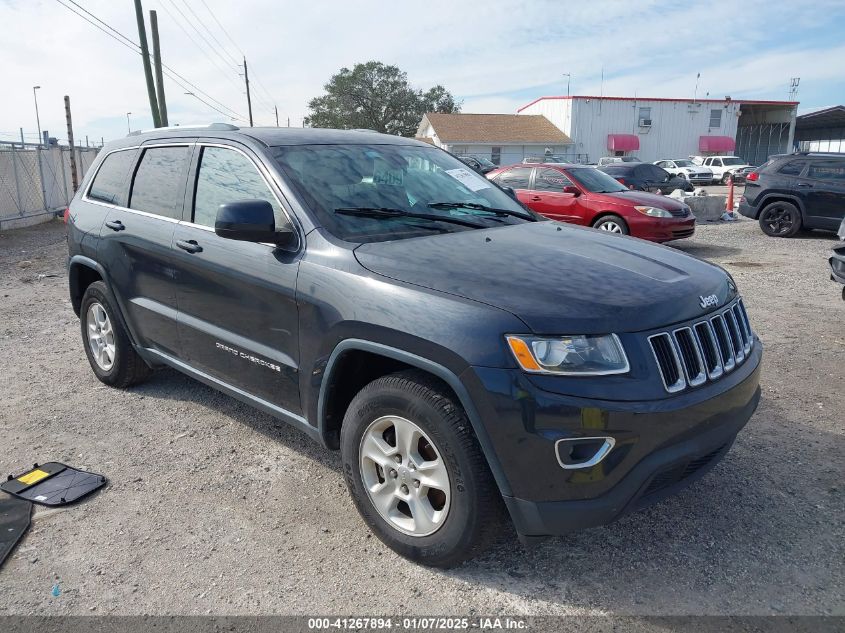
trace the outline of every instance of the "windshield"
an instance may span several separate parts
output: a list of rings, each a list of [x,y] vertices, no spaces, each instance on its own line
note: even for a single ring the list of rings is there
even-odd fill
[[[496,165],[490,160],[482,156],[473,156],[478,162],[484,166],[489,167],[495,167]]]
[[[310,145],[277,147],[273,150],[276,161],[323,226],[340,239],[357,242],[370,242],[402,239],[439,232],[451,232],[533,221],[536,217],[499,188],[451,155],[437,148],[412,145],[383,145],[345,144],[341,145]]]
[[[567,172],[569,176],[575,180],[586,190],[593,193],[602,193],[623,192],[628,190],[627,188],[612,177],[605,173],[596,169],[590,168],[580,168],[578,169],[572,169]]]
[[[677,168],[678,167],[691,167],[695,166],[693,162],[690,160],[675,160],[674,162]]]
[[[642,162],[636,157],[621,157],[621,162],[628,162],[626,163],[635,162]]]
[[[723,165],[729,166],[732,165],[745,165],[746,163],[742,158],[736,157],[722,157]]]

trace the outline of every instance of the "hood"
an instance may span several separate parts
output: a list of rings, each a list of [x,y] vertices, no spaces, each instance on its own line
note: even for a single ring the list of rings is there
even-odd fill
[[[717,306],[702,308],[703,298],[716,294],[719,307],[735,296],[735,287],[721,268],[666,247],[624,236],[548,221],[482,230],[471,230],[399,241],[362,244],[354,252],[361,265],[376,274],[502,308],[520,318],[535,334],[590,334],[649,330],[701,316]]]
[[[638,206],[652,206],[670,211],[676,211],[681,210],[688,205],[675,199],[667,197],[667,196],[633,190],[626,190],[628,191],[600,194],[619,200],[620,203]]]

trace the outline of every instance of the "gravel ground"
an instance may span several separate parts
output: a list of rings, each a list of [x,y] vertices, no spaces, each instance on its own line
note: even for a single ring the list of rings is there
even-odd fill
[[[110,485],[84,502],[65,509],[36,508],[32,528],[0,571],[0,614],[326,614],[750,614],[845,614],[843,500],[845,397],[841,386],[845,333],[845,304],[825,268],[833,236],[812,234],[788,240],[766,238],[753,221],[699,226],[696,236],[675,247],[722,264],[735,276],[765,348],[762,405],[727,456],[710,474],[676,497],[608,526],[549,541],[528,552],[507,534],[487,556],[446,572],[422,568],[397,557],[366,530],[346,494],[338,459],[293,429],[173,371],[159,371],[148,383],[127,391],[110,390],[95,379],[82,352],[78,323],[66,295],[64,226],[56,222],[0,235],[0,433],[0,473],[18,472],[31,463],[57,460],[106,474]],[[50,595],[57,581],[62,595]]]

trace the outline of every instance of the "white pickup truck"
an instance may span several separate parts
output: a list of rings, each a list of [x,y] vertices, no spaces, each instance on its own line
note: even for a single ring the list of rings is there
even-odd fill
[[[735,156],[709,156],[705,157],[699,156],[691,156],[690,158],[696,165],[700,165],[708,168],[712,171],[714,183],[719,182],[726,185],[729,176],[736,171],[750,166],[743,158]]]

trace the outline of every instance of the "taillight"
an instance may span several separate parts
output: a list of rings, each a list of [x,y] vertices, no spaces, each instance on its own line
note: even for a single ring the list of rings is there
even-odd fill
[[[749,181],[754,182],[758,181],[759,177],[759,173],[755,171],[753,171],[747,175],[746,180]]]
[[[615,179],[620,183],[624,185],[627,184],[624,178],[619,177]]]
[[[69,220],[70,211],[68,206],[64,211],[63,216],[63,220],[65,224],[67,224]]]

